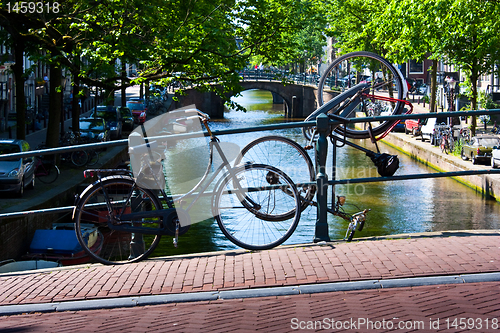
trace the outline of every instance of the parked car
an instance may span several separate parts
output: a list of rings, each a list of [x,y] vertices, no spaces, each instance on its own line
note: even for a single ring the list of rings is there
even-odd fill
[[[427,137],[432,145],[437,145],[437,134],[439,131],[439,127],[447,127],[447,117],[438,117],[436,118],[432,118],[422,119],[421,122],[420,134],[423,142]]]
[[[417,136],[421,135],[421,120],[419,119],[406,119],[404,123],[404,128],[405,134],[409,134],[410,132],[413,136]]]
[[[395,126],[393,129],[394,132],[401,132],[405,131],[405,122],[404,120],[400,120]]]
[[[105,120],[101,118],[81,118],[79,122],[80,132],[80,136],[85,139],[86,139],[90,142],[96,141],[100,141],[102,142],[110,140],[110,134]]]
[[[472,163],[476,164],[480,161],[485,161],[489,163],[491,160],[493,147],[500,146],[500,138],[496,136],[488,136],[484,135],[482,136],[475,136],[471,138],[471,140],[462,146],[461,156],[463,160],[471,159]]]
[[[110,138],[114,140],[115,139],[120,139],[122,136],[122,117],[120,111],[114,106],[96,106],[89,117],[96,118],[100,118],[104,119],[108,129],[110,133]]]
[[[30,189],[34,188],[35,182],[35,173],[34,175],[35,167],[33,157],[27,157],[25,158],[16,158],[0,161],[0,191],[15,192],[18,197],[22,197],[25,187]],[[29,143],[23,140],[11,139],[0,140],[0,155],[16,153],[29,151],[30,149]]]
[[[492,168],[497,168],[499,165],[500,167],[500,146],[494,146],[492,150],[491,163]]]
[[[122,119],[122,128],[123,130],[132,131],[134,127],[134,118],[130,108],[126,107],[118,107],[119,112],[121,113]]]
[[[126,105],[132,112],[134,118],[134,122],[137,123],[141,124],[145,122],[146,120],[146,113],[147,109],[145,103],[142,101],[134,101],[130,100],[132,101],[127,101]]]

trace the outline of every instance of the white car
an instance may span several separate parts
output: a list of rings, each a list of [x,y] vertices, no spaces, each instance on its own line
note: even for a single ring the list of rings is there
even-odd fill
[[[493,168],[498,168],[496,167],[500,166],[500,146],[494,146],[492,151],[491,162],[491,167]]]
[[[424,139],[429,139],[430,143],[433,145],[437,145],[436,139],[437,133],[436,134],[437,127],[441,126],[442,127],[446,127],[447,121],[446,117],[440,117],[436,118],[431,118],[423,119],[421,122],[421,130],[420,130],[422,141],[426,140]]]

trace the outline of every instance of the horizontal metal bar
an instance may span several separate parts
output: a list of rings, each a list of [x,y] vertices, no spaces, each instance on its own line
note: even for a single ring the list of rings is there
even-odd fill
[[[0,155],[0,161],[15,158],[21,158],[37,156],[41,156],[58,154],[76,151],[83,150],[90,150],[106,148],[118,146],[123,146],[128,144],[128,139],[121,139],[108,142],[104,142],[84,144],[69,146],[60,147],[37,150],[32,150],[28,152]]]
[[[352,179],[332,180],[328,180],[328,185],[337,185],[346,184],[365,183],[376,182],[393,181],[397,181],[417,179],[433,178],[454,177],[477,175],[486,174],[500,174],[500,169],[484,169],[482,170],[471,170],[465,171],[445,172],[433,173],[417,174],[405,175],[386,177],[379,177],[357,178]],[[316,180],[311,182],[307,182],[295,183],[296,187],[299,188],[305,186],[317,185]]]
[[[492,109],[488,110],[468,111],[438,112],[414,114],[405,114],[386,116],[367,117],[351,118],[346,118],[345,121],[335,120],[330,120],[330,122],[334,124],[341,123],[360,123],[380,121],[393,121],[407,119],[423,119],[427,118],[450,117],[468,116],[487,115],[491,115],[500,114],[500,109]]]
[[[40,214],[61,213],[68,212],[72,212],[75,206],[66,206],[62,207],[58,207],[54,208],[42,209],[27,211],[18,212],[6,213],[0,214],[0,220],[2,219],[18,217],[24,217],[30,215]]]
[[[348,184],[361,183],[379,182],[390,181],[396,181],[417,179],[432,178],[453,177],[466,176],[486,174],[500,174],[500,169],[486,169],[482,170],[473,170],[463,171],[445,172],[433,173],[421,174],[403,175],[387,177],[377,177],[361,178],[338,180],[332,180],[328,181],[329,186],[330,185]]]
[[[385,116],[352,118],[347,118],[344,120],[330,120],[330,124],[336,124],[361,123],[379,121],[393,121],[405,119],[418,119],[444,117],[468,116],[488,114],[489,115],[500,114],[500,109],[491,109],[491,110],[465,111],[418,114]],[[0,155],[0,161],[8,159],[57,154],[81,150],[88,150],[128,145],[128,139],[121,139],[108,142],[94,143],[38,150],[20,153]],[[244,133],[295,128],[316,126],[316,121],[309,121],[307,122],[295,122],[267,125],[221,130],[214,130],[213,134],[217,136]],[[206,132],[194,132],[189,133],[149,137],[149,141],[156,140],[160,141],[173,140],[179,140],[210,135]]]

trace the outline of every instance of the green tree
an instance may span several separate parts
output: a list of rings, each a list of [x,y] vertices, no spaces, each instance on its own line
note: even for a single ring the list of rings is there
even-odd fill
[[[47,51],[47,62],[61,65],[71,72],[74,78],[87,85],[102,88],[110,92],[129,86],[155,80],[167,84],[173,80],[196,85],[197,89],[217,91],[223,98],[226,92],[240,90],[238,70],[242,69],[252,55],[260,55],[270,62],[278,61],[283,55],[291,52],[296,44],[289,38],[299,31],[311,16],[313,5],[317,0],[151,0],[146,3],[138,0],[68,0],[60,3],[59,12],[25,14],[9,12],[4,3],[0,8],[0,24],[21,34],[29,41]],[[135,63],[141,70],[136,78],[130,79],[124,76],[121,68],[116,68],[118,58]],[[47,144],[52,145],[56,143],[54,137],[47,137]],[[23,29],[16,25],[16,21],[23,21]],[[242,38],[242,43],[236,43],[236,37]],[[53,128],[48,130],[58,133],[57,129]],[[218,86],[212,85],[216,81]]]
[[[468,93],[471,100],[471,107],[473,111],[477,109],[478,90],[477,83],[481,75],[492,73],[495,64],[500,60],[500,20],[500,3],[496,1],[478,0],[474,1],[460,0],[440,0],[435,2],[437,12],[443,19],[439,21],[442,32],[439,40],[435,46],[436,51],[447,61],[459,67],[465,73]],[[471,134],[475,136],[476,117],[472,116]]]
[[[327,21],[329,27],[327,31],[328,35],[336,39],[337,42],[336,47],[340,49],[344,53],[361,50],[374,52],[383,56],[386,54],[385,43],[378,40],[375,37],[379,28],[377,18],[382,15],[389,2],[388,0],[326,0]]]
[[[441,19],[436,13],[437,8],[434,0],[415,1],[409,0],[402,0],[398,1],[392,0],[382,13],[382,14],[375,18],[375,24],[378,28],[376,34],[376,39],[382,43],[387,51],[386,57],[396,63],[405,63],[408,59],[421,60],[428,58],[432,59],[431,78],[431,87],[430,108],[431,112],[435,111],[435,106],[437,86],[436,78],[437,70],[438,55],[433,53],[442,33],[439,23]]]

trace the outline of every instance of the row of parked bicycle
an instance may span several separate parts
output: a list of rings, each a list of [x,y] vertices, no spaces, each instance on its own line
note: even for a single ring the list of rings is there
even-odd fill
[[[443,153],[447,154],[459,149],[460,156],[464,160],[469,160],[474,164],[478,164],[479,162],[488,163],[494,168],[500,165],[500,140],[499,136],[495,134],[478,134],[472,137],[469,128],[458,125],[448,125],[448,119],[442,117],[417,120],[415,119],[409,119],[405,121],[404,127],[406,135],[410,133],[416,137],[420,137],[422,141],[428,140],[432,145],[440,147]]]

